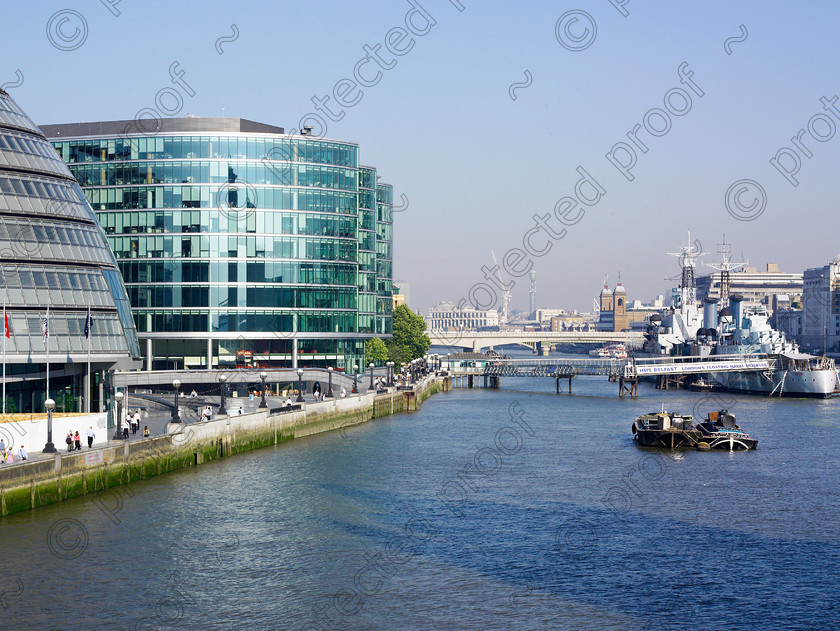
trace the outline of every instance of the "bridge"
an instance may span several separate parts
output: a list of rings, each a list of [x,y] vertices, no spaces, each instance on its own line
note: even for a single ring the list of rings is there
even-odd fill
[[[470,349],[477,353],[486,348],[511,344],[526,346],[538,353],[547,355],[551,346],[558,344],[588,344],[603,345],[611,343],[623,343],[630,349],[641,348],[645,340],[643,332],[570,331],[556,332],[537,331],[533,332],[517,331],[481,332],[470,331],[430,331],[428,334],[432,345]]]
[[[774,370],[775,360],[765,355],[722,355],[709,358],[696,356],[614,359],[558,358],[512,359],[491,357],[481,360],[472,360],[464,362],[450,362],[449,369],[456,383],[473,387],[476,376],[482,378],[486,387],[498,387],[502,376],[529,377],[553,377],[556,381],[556,388],[559,393],[559,379],[568,379],[571,394],[571,380],[578,375],[606,376],[619,383],[619,396],[631,395],[637,396],[638,379],[642,377],[655,377],[667,386],[668,379],[692,375],[701,375],[713,372],[760,372]]]

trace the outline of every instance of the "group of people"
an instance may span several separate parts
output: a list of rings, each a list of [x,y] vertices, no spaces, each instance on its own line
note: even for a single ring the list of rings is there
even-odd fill
[[[80,432],[75,430],[75,434],[70,430],[65,438],[65,442],[67,445],[67,451],[80,450],[82,449]],[[87,433],[88,448],[92,447],[95,437],[95,433],[91,425]]]
[[[129,439],[129,432],[136,435],[139,430],[140,422],[141,419],[139,410],[137,410],[132,414],[128,412],[122,422],[122,426],[123,436],[125,439]],[[151,435],[148,426],[144,426],[142,437],[147,438]]]
[[[7,463],[11,464],[16,461],[27,461],[28,455],[23,445],[21,445],[16,456],[11,442],[8,447],[7,447],[3,438],[0,438],[0,463]]]

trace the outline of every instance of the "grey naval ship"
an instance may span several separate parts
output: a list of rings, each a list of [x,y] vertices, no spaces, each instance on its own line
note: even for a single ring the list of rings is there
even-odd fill
[[[715,268],[721,270],[721,300],[706,298],[701,311],[696,297],[695,270],[697,256],[689,239],[689,245],[673,255],[680,257],[682,273],[677,304],[662,316],[656,314],[650,317],[646,343],[642,355],[651,356],[674,355],[689,355],[713,358],[756,356],[770,360],[772,367],[765,371],[708,373],[704,378],[716,389],[733,392],[795,397],[833,397],[838,381],[838,374],[833,359],[802,353],[796,343],[770,325],[767,310],[763,305],[744,305],[743,296],[728,293],[728,276],[732,266],[726,258]]]

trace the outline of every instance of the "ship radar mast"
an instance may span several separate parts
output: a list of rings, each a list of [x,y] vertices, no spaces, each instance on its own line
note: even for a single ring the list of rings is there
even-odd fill
[[[721,256],[721,260],[719,264],[706,264],[710,267],[718,271],[720,275],[720,307],[721,309],[729,305],[729,298],[731,287],[731,272],[736,271],[741,271],[744,267],[746,263],[732,263],[731,244],[726,244],[724,233],[723,243],[718,244],[718,252]]]
[[[689,229],[688,234],[688,246],[680,246],[680,252],[668,254],[679,258],[681,267],[680,290],[680,308],[696,307],[697,302],[696,291],[696,281],[695,277],[696,261],[699,257],[706,254],[700,251],[702,247],[696,247],[691,240]]]

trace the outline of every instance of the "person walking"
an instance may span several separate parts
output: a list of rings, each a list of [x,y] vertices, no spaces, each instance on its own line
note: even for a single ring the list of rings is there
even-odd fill
[[[73,446],[73,438],[72,431],[68,431],[68,433],[65,439],[65,441],[67,445],[67,451],[69,452],[72,450]]]
[[[129,423],[127,418],[126,418],[122,420],[122,425],[123,435],[124,439],[129,439]]]
[[[81,437],[78,431],[79,430],[76,430],[74,438],[75,450],[80,450],[82,449],[81,444]]]
[[[132,418],[132,419],[134,426],[134,433],[136,434],[138,430],[139,432],[139,427],[141,420],[139,409],[134,411],[135,412]]]
[[[95,435],[94,431],[93,430],[91,425],[87,434],[88,448],[91,448],[94,441]]]
[[[21,461],[25,461],[28,459],[28,455],[22,444],[21,446],[18,453],[18,457]]]

